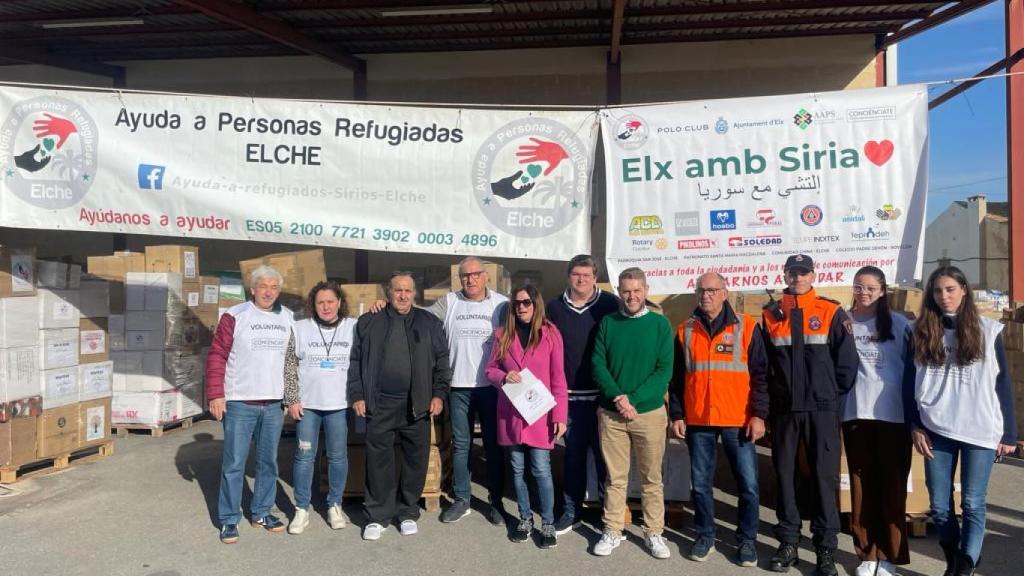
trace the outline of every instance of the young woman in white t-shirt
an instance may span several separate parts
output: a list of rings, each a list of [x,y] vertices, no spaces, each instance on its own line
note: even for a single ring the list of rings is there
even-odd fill
[[[928,279],[921,311],[914,327],[915,360],[917,368],[914,400],[910,414],[914,446],[926,459],[925,468],[932,520],[936,526],[947,564],[944,576],[970,576],[979,563],[985,531],[986,491],[994,459],[1014,452],[1017,439],[1013,397],[1002,338],[1002,324],[977,314],[970,285],[962,270],[946,265],[935,270]],[[953,509],[954,472],[959,460],[962,491],[962,528]]]
[[[347,373],[356,319],[347,318],[347,304],[339,285],[334,282],[318,282],[309,293],[307,305],[311,312],[310,317],[295,323],[285,356],[285,384],[284,403],[296,424],[297,445],[293,465],[293,479],[296,513],[288,528],[290,534],[301,534],[308,525],[313,470],[321,427],[324,431],[328,469],[329,491],[326,500],[329,523],[332,529],[342,529],[348,524],[340,506],[348,471],[347,448]]]
[[[903,315],[892,313],[889,307],[885,274],[874,265],[859,269],[854,278],[854,300],[850,315],[859,361],[856,383],[845,399],[843,410],[843,437],[849,471],[851,496],[851,529],[857,554],[862,562],[856,570],[856,576],[888,576],[896,574],[895,565],[909,564],[905,514],[906,482],[910,470],[912,443],[904,412],[904,390],[912,390],[914,375],[910,323]]]

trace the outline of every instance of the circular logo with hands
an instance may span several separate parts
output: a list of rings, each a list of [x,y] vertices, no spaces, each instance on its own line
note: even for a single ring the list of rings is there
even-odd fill
[[[583,141],[564,124],[550,119],[531,117],[510,122],[491,135],[478,149],[472,165],[473,194],[478,205],[490,223],[498,228],[515,236],[526,238],[545,237],[564,228],[580,214],[586,212],[589,202],[590,155]]]
[[[47,209],[59,209],[75,205],[83,198],[92,184],[97,166],[98,140],[97,125],[85,110],[73,101],[58,97],[43,96],[16,103],[0,128],[0,178],[5,188],[32,205]]]

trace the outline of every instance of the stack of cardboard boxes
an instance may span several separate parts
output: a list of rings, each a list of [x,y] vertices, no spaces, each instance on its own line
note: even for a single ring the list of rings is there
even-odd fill
[[[1015,310],[1006,310],[1003,315],[1004,321],[1003,340],[1007,356],[1007,361],[1014,388],[1015,408],[1015,413],[1017,421],[1017,429],[1020,435],[1024,429],[1024,306]],[[1024,450],[1018,448],[1018,456],[1024,458]],[[1024,441],[1017,446],[1024,446]]]
[[[36,434],[37,420],[42,408],[41,389],[39,384],[38,301],[36,294],[34,264],[34,250],[22,250],[0,247],[0,466],[17,466],[36,459]]]
[[[261,265],[271,266],[283,276],[283,282],[279,303],[294,313],[296,320],[306,317],[307,312],[305,304],[309,291],[316,283],[327,280],[323,249],[311,250],[272,254],[257,258],[239,262],[243,292],[241,301],[245,300],[245,293],[251,273]]]
[[[109,280],[111,313],[109,325],[113,345],[114,393],[112,418],[115,425],[163,426],[205,412],[204,361],[202,347],[210,343],[217,316],[218,284],[216,280],[199,276],[198,247],[173,245],[147,247],[145,254],[123,252],[101,257],[89,257],[89,274]]]

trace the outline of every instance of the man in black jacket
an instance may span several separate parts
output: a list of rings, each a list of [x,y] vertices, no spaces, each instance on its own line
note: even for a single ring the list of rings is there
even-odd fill
[[[366,490],[364,504],[368,520],[363,532],[364,540],[377,540],[393,519],[397,519],[402,536],[417,533],[418,503],[425,481],[429,455],[430,417],[441,413],[451,380],[448,345],[441,321],[428,312],[413,307],[416,288],[411,272],[394,272],[388,284],[388,305],[383,312],[364,314],[357,322],[348,375],[347,395],[355,415],[367,417],[366,450]],[[396,432],[400,437],[402,452],[401,473],[397,488],[400,505],[396,507],[396,490],[394,448]]]

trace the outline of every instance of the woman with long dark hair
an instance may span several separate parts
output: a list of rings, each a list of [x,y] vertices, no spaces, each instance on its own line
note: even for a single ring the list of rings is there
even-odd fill
[[[925,469],[932,519],[938,530],[940,543],[946,558],[945,576],[972,575],[980,560],[984,535],[987,486],[994,460],[1015,450],[1017,435],[1012,391],[1001,332],[1002,324],[978,315],[970,285],[962,271],[952,265],[935,269],[928,279],[921,311],[914,327],[914,351],[917,370],[912,415],[914,448],[926,458]],[[962,490],[962,528],[952,507],[954,469],[959,459]]]
[[[550,454],[556,440],[566,432],[568,395],[564,367],[562,338],[556,326],[545,318],[543,297],[533,285],[524,285],[512,291],[511,313],[507,313],[504,324],[495,331],[495,341],[485,372],[488,379],[497,387],[522,381],[522,372],[527,370],[549,389],[556,403],[551,411],[530,424],[520,415],[506,394],[500,394],[497,409],[497,438],[500,445],[506,447],[512,469],[520,520],[510,537],[513,542],[526,542],[533,530],[533,514],[525,475],[528,459],[531,473],[536,484],[542,522],[539,546],[552,549],[557,544],[554,523],[554,492],[550,466]]]
[[[912,442],[904,411],[904,390],[913,390],[914,370],[910,322],[902,315],[892,313],[888,302],[886,280],[883,271],[873,266],[866,266],[856,272],[853,288],[854,298],[850,313],[859,362],[856,384],[846,398],[843,410],[843,437],[850,477],[851,503],[851,529],[857,554],[862,562],[856,570],[856,576],[891,576],[896,574],[895,565],[909,564],[905,513],[907,477],[910,471]]]
[[[338,283],[321,281],[311,289],[307,299],[310,317],[296,323],[286,352],[285,367],[285,404],[296,425],[297,444],[293,465],[293,479],[296,513],[287,531],[292,534],[301,534],[308,525],[312,477],[321,426],[324,430],[328,468],[329,491],[326,500],[329,523],[332,529],[342,529],[348,524],[340,506],[348,471],[347,448],[347,375],[356,319],[347,318],[347,303]]]

